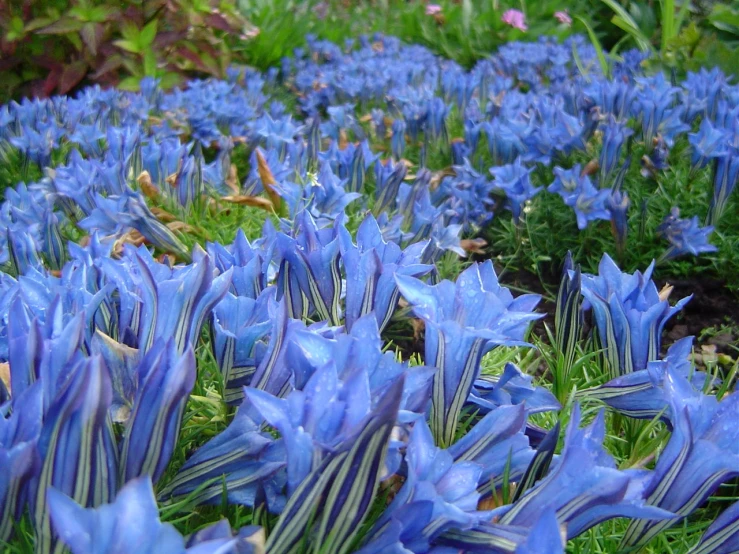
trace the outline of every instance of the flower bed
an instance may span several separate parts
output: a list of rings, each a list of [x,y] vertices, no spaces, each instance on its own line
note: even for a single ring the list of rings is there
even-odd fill
[[[641,72],[642,54],[630,51],[603,76],[594,49],[581,38],[509,44],[468,72],[422,48],[380,36],[344,46],[316,40],[266,74],[233,68],[227,80],[196,81],[167,93],[145,80],[140,94],[89,87],[76,96],[12,103],[0,109],[0,148],[4,157],[5,200],[0,211],[0,358],[0,461],[0,540],[16,550],[102,552],[166,547],[178,552],[563,552],[568,540],[581,552],[659,544],[699,552],[731,552],[739,542],[735,504],[721,512],[708,498],[739,473],[732,352],[692,366],[690,336],[663,349],[663,331],[691,298],[671,302],[671,288],[658,289],[652,275],[735,280],[739,227],[733,190],[739,176],[739,90],[718,71],[689,74],[683,82]],[[530,333],[542,296],[515,292],[500,283],[496,269],[513,267],[561,271],[553,327]]]

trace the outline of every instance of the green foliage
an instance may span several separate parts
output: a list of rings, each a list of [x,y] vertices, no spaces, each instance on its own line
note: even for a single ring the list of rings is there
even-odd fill
[[[715,3],[709,13],[701,13],[700,4],[693,5],[689,0],[660,0],[657,11],[653,3],[634,0],[600,0],[610,11],[609,15],[612,26],[605,30],[607,34],[602,41],[606,47],[620,46],[625,42],[652,53],[651,63],[676,69],[678,73],[703,67],[719,67],[726,72],[736,74],[739,68],[735,57],[739,48],[739,10],[726,4]],[[588,33],[594,45],[599,45],[592,33]],[[592,20],[597,21],[597,16],[591,12]],[[615,28],[622,33],[614,33]]]
[[[234,60],[243,42],[255,31],[229,0],[151,0],[144,2],[133,0],[48,0],[41,2],[19,2],[1,0],[0,7],[0,68],[4,73],[0,96],[65,94],[82,83],[92,82],[136,90],[142,77],[156,77],[167,87],[182,82],[185,77],[192,75],[222,76],[225,70]]]

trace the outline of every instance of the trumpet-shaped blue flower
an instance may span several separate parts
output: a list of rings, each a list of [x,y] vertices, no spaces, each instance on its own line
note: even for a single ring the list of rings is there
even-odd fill
[[[357,232],[355,245],[344,227],[339,228],[341,253],[346,273],[346,303],[345,324],[348,330],[359,318],[372,312],[377,321],[380,332],[386,327],[396,308],[400,294],[394,278],[396,274],[419,276],[429,272],[432,267],[419,263],[426,243],[422,242],[415,243],[402,250],[395,242],[385,241],[375,218],[370,213],[362,223]]]
[[[628,210],[631,203],[627,193],[619,190],[612,190],[607,202],[607,208],[610,214],[612,231],[618,249],[621,253],[625,247],[628,229]]]
[[[391,148],[393,156],[396,160],[400,160],[403,156],[406,144],[405,138],[406,124],[402,119],[397,119],[393,121],[391,129],[392,129]]]
[[[518,367],[511,363],[506,363],[503,372],[500,376],[482,375],[475,381],[470,398],[470,402],[483,413],[494,410],[499,406],[524,404],[528,413],[537,413],[546,411],[559,410],[561,407],[554,396],[545,387],[537,387],[532,384],[533,378],[522,373]]]
[[[679,219],[680,211],[677,207],[673,207],[671,211],[658,228],[658,234],[670,242],[670,246],[662,256],[662,259],[669,259],[688,254],[696,256],[702,253],[715,252],[718,248],[708,242],[708,238],[713,231],[712,225],[700,228],[697,215],[690,219]]]
[[[532,312],[541,297],[534,295],[523,295],[515,300],[509,290],[500,286],[490,261],[480,265],[475,264],[463,272],[455,283],[444,281],[432,287],[411,277],[398,275],[396,279],[401,293],[412,306],[415,314],[424,320],[426,326],[425,345],[425,359],[427,364],[436,366],[438,371],[434,378],[431,418],[431,428],[439,444],[451,445],[460,413],[470,394],[473,384],[479,373],[479,364],[483,355],[496,345],[524,344],[523,339],[529,324],[540,316]]]
[[[257,341],[265,337],[272,327],[268,309],[268,305],[275,293],[275,288],[270,288],[259,295],[257,299],[234,295],[227,293],[214,309],[211,324],[211,345],[215,359],[224,381],[224,398],[228,403],[243,397],[242,387],[248,385],[257,367],[256,352]]]
[[[160,522],[151,479],[142,476],[124,486],[112,503],[86,509],[63,493],[53,488],[48,491],[49,508],[53,525],[62,543],[70,549],[73,554],[121,554],[133,552],[144,554],[217,554],[245,554],[253,552],[245,537],[232,537],[229,527],[227,537],[220,531],[214,539],[210,536],[222,523],[214,525],[200,532],[188,543],[171,524]]]
[[[276,257],[280,267],[277,285],[277,300],[284,298],[291,318],[304,319],[316,313],[320,319],[329,321],[333,325],[340,325],[340,298],[342,286],[340,273],[339,240],[337,232],[337,225],[320,229],[309,213],[304,212],[296,222],[297,229],[295,238],[283,233],[278,233],[276,241]]]
[[[401,489],[367,536],[363,552],[376,552],[383,543],[395,544],[395,551],[428,552],[433,539],[449,528],[469,529],[484,520],[484,513],[477,512],[477,505],[480,498],[477,487],[482,471],[482,466],[472,461],[455,461],[450,452],[437,447],[427,424],[423,419],[413,425],[406,452],[407,476]]]
[[[230,284],[231,270],[216,276],[214,262],[201,250],[196,253],[196,259],[191,265],[172,269],[165,265],[155,262],[144,248],[135,253],[131,261],[140,276],[140,295],[143,301],[141,308],[141,324],[139,332],[139,348],[146,352],[158,338],[174,338],[177,351],[183,353],[188,345],[196,342],[202,327],[214,306],[221,300],[226,293]]]
[[[3,470],[0,474],[0,542],[8,542],[13,531],[13,521],[21,516],[24,506],[20,500],[27,483],[36,473],[39,467],[39,460],[36,451],[36,446],[42,426],[43,408],[43,400],[41,386],[37,384],[22,392],[15,392],[13,400],[0,403],[0,460]]]
[[[493,186],[506,194],[506,206],[510,209],[513,214],[514,221],[518,221],[521,215],[523,204],[528,200],[534,197],[543,187],[533,187],[530,177],[533,168],[528,168],[523,165],[520,157],[513,163],[498,167],[491,168],[490,171],[495,178]]]
[[[649,505],[676,513],[681,518],[668,521],[648,521],[640,518],[631,522],[622,540],[622,547],[643,545],[660,532],[693,512],[723,483],[739,475],[739,437],[734,422],[739,412],[739,395],[733,393],[718,401],[715,396],[708,396],[696,390],[687,379],[668,368],[662,385],[666,399],[670,406],[670,416],[673,432],[658,460],[644,490]]]
[[[395,206],[397,199],[400,186],[404,179],[407,173],[407,167],[404,162],[393,163],[390,159],[384,165],[378,161],[375,164],[376,199],[373,210],[376,215]]]
[[[638,470],[618,471],[614,460],[603,448],[602,444],[605,434],[605,424],[602,411],[591,425],[580,430],[580,410],[576,404],[567,431],[564,449],[556,465],[550,473],[512,505],[499,521],[505,525],[533,526],[543,512],[554,508],[559,523],[565,526],[568,539],[575,537],[597,524],[616,517],[637,517],[652,520],[664,520],[672,517],[672,512],[649,505],[646,501],[645,487],[649,477],[649,472]]]
[[[196,374],[194,353],[190,345],[181,356],[177,353],[175,341],[171,339],[167,342],[161,341],[155,343],[142,359],[136,373],[137,389],[130,418],[127,424],[121,448],[120,471],[121,483],[143,475],[150,475],[155,483],[159,479],[165,470],[177,442],[184,408],[195,381]]]
[[[663,386],[668,372],[689,380],[696,390],[703,390],[707,379],[706,373],[693,369],[690,359],[693,343],[693,337],[686,337],[671,345],[664,359],[648,362],[646,369],[636,371],[616,378],[601,386],[582,391],[582,396],[599,399],[613,409],[630,417],[640,419],[652,419],[658,416],[669,424],[672,418],[670,403]]]
[[[614,261],[605,253],[599,265],[599,276],[583,274],[581,291],[585,298],[591,305],[599,335],[611,372],[614,377],[646,368],[649,361],[658,359],[660,349],[662,332],[667,321],[683,308],[691,297],[684,298],[671,307],[668,300],[669,291],[664,297],[660,294],[651,278],[654,262],[649,267],[644,274],[638,271],[633,274],[622,273]]]
[[[729,198],[739,181],[739,140],[737,146],[732,148],[726,155],[715,158],[713,175],[714,177],[714,191],[707,219],[707,223],[714,225],[719,221],[725,210]],[[739,138],[739,133],[736,133],[738,138]]]
[[[599,159],[600,169],[600,183],[601,187],[607,186],[610,176],[619,163],[622,148],[627,138],[633,135],[633,131],[627,127],[624,123],[616,121],[614,118],[610,118],[604,126],[603,131],[602,147]]]
[[[111,383],[107,372],[100,357],[73,360],[69,376],[48,410],[39,439],[38,448],[41,464],[30,502],[35,526],[37,548],[44,553],[56,549],[57,539],[52,532],[49,508],[47,502],[47,493],[52,487],[72,497],[76,502],[85,506],[95,506],[109,501],[115,494],[117,479],[115,462],[116,455],[111,428],[106,420],[111,401]]]
[[[739,503],[735,502],[718,516],[708,528],[702,536],[699,542],[694,548],[690,550],[690,554],[730,554],[739,550],[739,526],[736,524],[739,519]]]
[[[726,155],[728,152],[728,137],[726,131],[719,127],[714,127],[709,118],[704,118],[701,122],[698,133],[688,133],[688,140],[692,148],[692,155],[691,160],[693,170],[705,167],[711,159]]]

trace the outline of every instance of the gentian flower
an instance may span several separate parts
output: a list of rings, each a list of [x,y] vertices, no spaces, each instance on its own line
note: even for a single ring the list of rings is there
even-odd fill
[[[483,513],[477,513],[477,506],[480,496],[476,488],[483,470],[481,465],[471,461],[455,461],[451,453],[436,446],[426,421],[420,420],[414,424],[409,438],[406,455],[408,474],[402,487],[367,536],[363,552],[377,551],[378,546],[385,542],[395,542],[398,547],[413,552],[425,552],[429,550],[429,544],[446,529],[453,528],[467,529],[483,521]],[[411,526],[417,530],[413,535],[400,531]]]
[[[370,510],[378,488],[388,443],[397,415],[403,386],[402,377],[390,386],[362,425],[360,431],[324,459],[303,481],[290,497],[266,544],[266,552],[290,551],[302,541],[314,521],[318,531],[309,533],[309,548],[316,550],[346,551],[359,531]]]
[[[688,380],[668,368],[662,387],[670,408],[670,416],[673,432],[646,484],[644,492],[649,505],[673,512],[681,517],[676,519],[661,521],[633,520],[625,532],[620,548],[644,545],[660,532],[683,519],[697,509],[722,483],[739,476],[739,436],[734,422],[739,414],[739,395],[735,393],[726,396],[719,402],[715,396],[706,395],[694,389]]]
[[[693,337],[686,337],[674,343],[669,349],[664,359],[648,362],[647,368],[618,377],[601,386],[588,389],[581,392],[583,397],[600,399],[611,408],[629,417],[640,419],[653,419],[659,415],[668,425],[672,419],[671,407],[663,385],[668,373],[688,379],[696,390],[704,390],[707,378],[706,373],[696,370],[691,364],[691,355],[693,344]]]
[[[690,554],[730,554],[739,550],[739,528],[736,523],[739,519],[739,503],[736,502],[721,513],[711,524],[702,536],[698,544],[690,550]]]
[[[697,215],[690,219],[679,219],[680,211],[678,207],[673,207],[670,214],[665,218],[658,228],[657,233],[670,242],[670,246],[660,259],[667,260],[687,254],[696,256],[703,253],[718,251],[716,247],[708,242],[708,238],[713,231],[713,226],[699,227]]]
[[[400,185],[403,181],[407,173],[407,166],[402,162],[394,163],[389,159],[385,165],[378,160],[375,164],[376,199],[373,207],[373,211],[376,215],[394,206],[397,198]]]
[[[611,371],[614,377],[646,368],[649,361],[658,359],[660,348],[662,331],[667,321],[683,308],[692,296],[682,299],[672,307],[666,298],[661,296],[651,278],[654,262],[649,267],[644,274],[638,271],[633,274],[622,273],[615,262],[605,253],[599,265],[599,275],[582,274],[581,292],[592,307],[599,337]]]
[[[739,181],[739,148],[733,149],[725,155],[715,158],[714,163],[714,191],[707,219],[707,223],[714,225],[719,221],[725,210],[728,200],[734,189]]]
[[[194,352],[189,344],[182,356],[177,353],[175,340],[171,339],[166,342],[160,340],[146,353],[137,369],[137,390],[130,419],[129,418],[121,447],[120,468],[120,476],[123,483],[143,475],[150,475],[153,482],[157,482],[164,472],[176,445],[179,434],[183,411],[195,381],[196,373]]]
[[[406,144],[405,139],[406,124],[403,119],[399,118],[393,121],[392,126],[391,149],[394,159],[398,160],[402,159]]]
[[[122,554],[135,551],[141,554],[165,554],[251,552],[246,540],[231,537],[230,528],[228,536],[212,540],[203,540],[207,535],[207,529],[198,532],[198,540],[187,549],[185,540],[171,524],[161,523],[151,481],[147,476],[132,481],[122,488],[113,503],[86,509],[58,490],[51,488],[48,493],[49,508],[54,529],[58,532],[61,542],[69,548],[73,554]],[[210,529],[221,525],[216,523]]]
[[[42,463],[31,504],[36,534],[37,548],[44,552],[55,550],[58,541],[51,529],[50,513],[47,503],[47,493],[51,487],[72,497],[76,503],[89,506],[107,502],[114,497],[117,480],[115,464],[116,455],[111,427],[105,422],[111,401],[111,385],[109,376],[99,357],[85,359],[78,358],[72,362],[67,381],[54,400],[47,412],[39,440],[39,453]]]
[[[173,270],[162,264],[155,262],[148,251],[143,248],[132,256],[130,263],[136,267],[140,275],[142,304],[141,309],[141,326],[139,330],[139,348],[145,352],[152,346],[157,338],[174,338],[177,351],[182,354],[189,344],[195,343],[200,334],[200,330],[213,308],[227,292],[230,284],[231,270],[216,276],[214,262],[202,250],[196,253],[196,260],[189,266],[177,267]]]
[[[715,127],[708,118],[704,118],[701,122],[698,133],[688,133],[688,140],[692,149],[692,154],[691,161],[693,170],[699,169],[705,167],[711,159],[720,157],[728,154],[728,137],[726,131],[719,127]]]
[[[445,280],[434,286],[429,286],[414,278],[400,275],[396,278],[400,291],[413,308],[415,314],[426,323],[425,354],[426,364],[437,366],[438,372],[434,379],[434,391],[432,399],[431,428],[438,442],[443,445],[451,445],[462,408],[468,398],[478,374],[481,357],[496,345],[524,344],[523,339],[529,323],[540,316],[532,312],[541,297],[534,295],[523,295],[515,300],[507,288],[500,287],[491,262],[480,265],[475,264],[460,274],[456,284]]]
[[[352,242],[351,237],[344,227],[339,228],[340,248],[346,274],[346,304],[345,325],[348,330],[361,317],[373,312],[380,332],[387,326],[397,306],[400,294],[394,278],[396,274],[408,275],[418,277],[430,271],[431,267],[420,263],[423,251],[426,246],[425,242],[414,243],[403,250],[394,242],[385,241],[375,218],[370,213],[358,228],[356,238],[356,245]]]
[[[36,451],[36,446],[42,426],[43,406],[42,390],[39,383],[21,393],[19,386],[12,401],[0,402],[0,460],[3,470],[0,474],[0,542],[8,542],[11,536],[14,521],[21,516],[25,504],[20,501],[27,482],[39,469],[39,461]]]
[[[498,167],[491,167],[490,172],[495,177],[494,186],[505,193],[506,197],[506,205],[512,211],[514,220],[517,222],[520,218],[523,204],[528,200],[534,197],[543,187],[533,187],[530,177],[533,168],[527,168],[522,164],[520,156],[514,163]]]
[[[623,123],[616,121],[612,115],[603,129],[603,136],[602,147],[599,159],[600,169],[600,184],[602,188],[607,185],[609,177],[620,161],[621,150],[626,140],[629,136],[633,135],[633,131]]]
[[[271,287],[254,299],[242,296],[237,296],[227,293],[214,309],[211,324],[211,345],[216,363],[223,376],[224,386],[224,399],[228,402],[232,402],[243,397],[243,386],[248,385],[257,365],[255,348],[258,341],[265,337],[272,327],[269,317],[268,305],[275,293],[275,289]]]
[[[622,252],[625,246],[628,229],[628,222],[627,217],[630,204],[630,200],[627,193],[616,190],[611,192],[611,194],[608,199],[608,206],[612,227],[612,232],[619,252]]]
[[[575,404],[567,431],[564,449],[556,465],[547,476],[530,489],[500,518],[499,523],[508,525],[533,526],[544,511],[554,508],[559,522],[565,526],[568,540],[575,537],[599,523],[615,517],[640,517],[647,521],[672,518],[671,512],[649,505],[646,501],[645,486],[650,472],[642,470],[618,470],[614,460],[601,446],[605,435],[605,424],[602,411],[590,425],[580,430],[580,408]]]
[[[304,319],[316,312],[319,318],[329,321],[333,325],[340,325],[340,298],[342,285],[340,276],[339,243],[336,225],[320,230],[309,213],[303,212],[296,222],[297,230],[295,238],[280,232],[276,240],[276,260],[280,265],[277,287],[277,300],[285,298],[290,317]]]

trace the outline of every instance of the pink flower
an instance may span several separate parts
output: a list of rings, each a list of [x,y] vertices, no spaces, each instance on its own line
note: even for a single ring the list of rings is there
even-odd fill
[[[525,21],[525,17],[524,13],[518,10],[510,9],[503,13],[501,20],[504,23],[525,32],[528,28]]]
[[[561,23],[567,25],[565,26],[570,26],[572,23],[572,19],[567,12],[568,11],[558,11],[554,13],[554,17]]]
[[[441,6],[437,4],[428,4],[426,7],[426,12],[425,10],[426,15],[432,16],[435,15],[440,14],[442,10]]]

